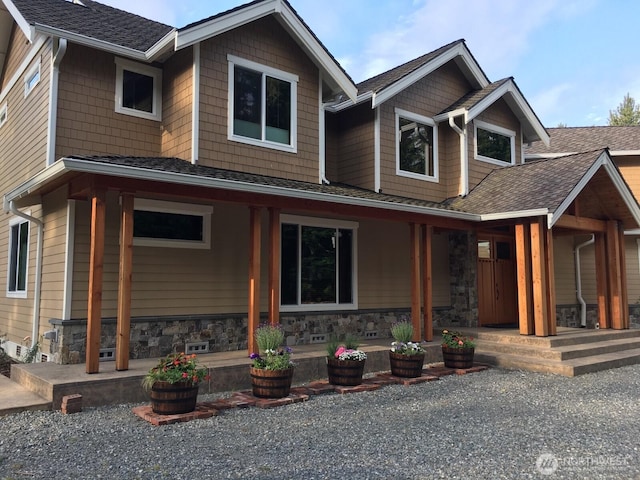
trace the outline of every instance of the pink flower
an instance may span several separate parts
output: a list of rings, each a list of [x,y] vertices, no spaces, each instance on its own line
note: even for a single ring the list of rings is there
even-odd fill
[[[185,372],[182,373],[182,378],[188,378],[189,376],[189,374]]]
[[[344,346],[340,346],[336,351],[335,353],[335,357],[338,358],[339,358],[340,355],[346,351],[346,348]]]
[[[462,340],[458,340],[458,344],[462,346],[463,344],[464,346],[464,342]]]

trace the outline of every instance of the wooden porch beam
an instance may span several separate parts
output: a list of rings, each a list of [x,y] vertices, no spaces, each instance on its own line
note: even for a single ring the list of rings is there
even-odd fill
[[[433,227],[429,225],[422,225],[423,243],[423,317],[423,337],[425,341],[433,341],[433,305],[432,294],[433,290],[432,285],[432,253],[433,231]]]
[[[547,318],[549,335],[557,335],[556,308],[555,274],[554,269],[553,233],[551,229],[545,228],[545,261],[546,283],[547,286],[546,291]]]
[[[609,328],[610,324],[609,315],[609,308],[608,279],[606,251],[606,236],[602,233],[597,233],[594,237],[595,264],[597,297],[597,321],[600,327],[604,329]]]
[[[421,337],[420,306],[420,228],[418,224],[410,223],[410,233],[411,265],[411,317],[413,328],[413,341],[419,341]]]
[[[518,309],[519,319],[519,333],[522,335],[533,335],[535,332],[532,302],[531,255],[531,246],[530,227],[528,223],[515,224],[516,261]]]
[[[622,308],[622,289],[619,229],[616,221],[608,221],[606,237],[607,259],[608,285],[610,297],[610,303],[609,307],[610,317],[610,327],[614,329],[623,329]]]
[[[581,231],[596,232],[607,232],[607,222],[602,220],[575,216],[563,214],[554,225],[554,227],[568,228]]]
[[[128,370],[130,337],[131,309],[132,267],[133,241],[133,228],[134,196],[130,194],[122,194],[121,199],[120,249],[119,261],[118,303],[117,308],[116,343],[116,371]]]
[[[546,289],[545,252],[544,231],[545,227],[542,219],[532,222],[530,227],[531,247],[532,271],[532,292],[535,336],[548,336],[549,334],[547,317],[548,313]]]
[[[269,276],[268,280],[269,298],[268,312],[269,318],[269,323],[273,325],[279,324],[280,287],[280,242],[281,244],[280,209],[270,208],[269,211]]]
[[[260,256],[261,246],[261,209],[257,207],[250,207],[250,221],[249,244],[249,250],[248,254],[249,260],[249,287],[248,310],[248,349],[249,353],[258,353],[255,341],[254,334],[260,323],[260,278],[261,260]]]
[[[87,329],[86,354],[86,373],[99,373],[99,354],[101,339],[101,316],[103,284],[104,255],[106,207],[106,194],[104,190],[94,190],[91,195],[90,255],[89,266]]]

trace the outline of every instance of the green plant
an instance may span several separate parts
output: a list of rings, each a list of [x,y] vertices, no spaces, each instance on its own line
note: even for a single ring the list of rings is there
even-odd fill
[[[465,336],[459,332],[454,331],[442,330],[442,346],[458,349],[467,348],[475,348],[475,343],[473,337],[469,336]]]
[[[35,342],[32,346],[28,348],[26,352],[24,353],[20,359],[23,363],[32,363],[36,361],[37,355],[40,349],[40,342]],[[23,339],[24,344],[30,341],[32,337],[28,336]]]
[[[391,326],[391,333],[395,341],[391,345],[391,350],[392,352],[404,355],[416,355],[424,353],[425,349],[421,343],[413,342],[411,340],[413,336],[413,326],[410,322],[403,320]]]
[[[257,328],[254,334],[254,337],[258,346],[260,353],[252,353],[250,356],[254,368],[270,370],[282,370],[290,368],[295,365],[291,360],[292,349],[287,346],[281,346],[284,342],[285,336],[282,328],[278,325],[269,325],[265,324]]]
[[[160,381],[167,382],[172,384],[182,382],[196,384],[203,380],[210,379],[207,368],[197,366],[196,354],[187,355],[183,352],[181,353],[173,353],[168,355],[159,361],[158,365],[149,370],[142,382],[143,387],[148,390],[152,387],[155,382]]]

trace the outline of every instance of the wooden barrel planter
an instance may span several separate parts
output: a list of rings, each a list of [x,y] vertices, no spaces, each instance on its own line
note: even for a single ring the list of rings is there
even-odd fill
[[[389,351],[389,357],[391,374],[398,377],[409,378],[421,377],[424,363],[425,354],[423,353],[415,355],[405,355]]]
[[[250,367],[253,395],[262,398],[280,398],[288,396],[290,391],[294,369],[293,367],[281,370],[269,370]]]
[[[361,384],[364,371],[365,360],[340,360],[335,358],[327,357],[327,364],[328,380],[330,384],[342,386],[355,386]]]
[[[444,366],[449,368],[464,369],[470,368],[473,366],[474,348],[453,348],[442,346],[442,351],[444,363]]]
[[[156,381],[153,385],[150,393],[152,409],[154,413],[165,415],[179,414],[191,412],[195,410],[198,391],[198,386],[191,383],[180,382],[172,384],[168,382]]]

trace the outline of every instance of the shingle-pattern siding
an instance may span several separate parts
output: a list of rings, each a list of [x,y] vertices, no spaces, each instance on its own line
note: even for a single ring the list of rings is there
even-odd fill
[[[338,157],[331,161],[336,164],[338,175],[333,180],[358,187],[373,190],[374,186],[374,112],[368,104],[363,104],[343,112],[340,116],[337,137],[338,146],[337,147]]]
[[[12,0],[20,13],[30,25],[41,24],[106,42],[140,51],[146,51],[172,30],[170,26],[151,20],[90,0],[82,0],[82,5],[65,0]]]
[[[163,65],[163,109],[161,156],[167,156],[178,157],[186,159],[191,158],[192,119],[193,105],[193,50],[190,48],[179,51]]]

